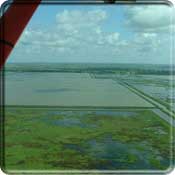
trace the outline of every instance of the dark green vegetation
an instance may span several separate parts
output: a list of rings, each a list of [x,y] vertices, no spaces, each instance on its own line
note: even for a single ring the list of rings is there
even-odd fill
[[[151,170],[164,170],[170,167],[170,126],[163,121],[150,110],[128,110],[130,109],[111,111],[74,111],[70,109],[69,111],[64,111],[54,108],[19,108],[6,107],[5,134],[5,170],[25,170],[37,169],[42,170],[54,170],[84,169],[95,170],[93,169],[126,170],[144,169]]]
[[[6,71],[15,72],[60,72],[87,73],[95,73],[104,74],[108,73],[110,74],[117,73],[124,74],[128,74],[128,72],[131,74],[137,74],[142,75],[140,74],[151,75],[168,75],[175,74],[175,72],[173,68],[169,65],[161,65],[141,64],[114,64],[116,63],[109,64],[111,63],[105,64],[99,64],[85,63],[87,64],[79,63],[52,63],[47,63],[43,64],[39,63],[40,64],[32,63],[20,63],[14,64],[7,64],[6,67]]]

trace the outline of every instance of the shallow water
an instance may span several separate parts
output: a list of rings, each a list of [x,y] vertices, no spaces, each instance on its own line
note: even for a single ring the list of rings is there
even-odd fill
[[[95,167],[94,168],[98,169],[102,169],[106,170],[111,169],[121,169],[127,167],[128,171],[130,169],[141,169],[156,169],[156,168],[150,161],[152,157],[152,155],[154,155],[154,159],[160,163],[160,165],[164,166],[168,166],[169,165],[169,161],[167,159],[163,159],[159,153],[155,156],[154,150],[150,147],[144,144],[140,143],[140,145],[138,143],[136,144],[142,147],[142,149],[141,150],[137,149],[135,144],[125,144],[118,141],[114,141],[110,136],[107,136],[100,140],[94,140],[96,139],[91,140],[83,145],[69,144],[65,144],[65,148],[74,150],[83,154],[87,154],[98,161],[99,160],[104,160],[104,162],[102,163],[97,163]]]
[[[133,112],[121,111],[96,111],[95,114],[100,116],[103,115],[114,116],[115,118],[115,116],[130,117],[138,115],[137,112]]]
[[[124,111],[62,111],[52,110],[54,111],[49,111],[45,113],[43,117],[39,118],[39,121],[40,120],[49,124],[60,126],[68,127],[72,127],[76,126],[84,128],[94,128],[99,127],[95,124],[92,124],[86,123],[83,121],[89,117],[89,116],[93,116],[97,117],[97,116],[101,117],[103,115],[110,117],[133,117],[138,115],[138,113],[129,111],[130,112]],[[54,118],[52,117],[57,117],[59,118]],[[36,117],[35,120],[38,120]]]
[[[77,89],[65,88],[61,88],[59,89],[36,89],[36,92],[41,93],[54,93],[65,92],[78,91]]]
[[[128,90],[128,89],[117,83],[111,79],[97,79],[91,78],[89,74],[85,73],[65,73],[53,72],[55,73],[44,72],[40,73],[36,72],[31,73],[23,72],[14,72],[13,74],[7,71],[6,79],[5,88],[6,86],[5,95],[5,99],[6,105],[29,105],[36,106],[40,105],[53,106],[77,107],[81,106],[100,107],[121,107],[125,106],[134,107],[152,107],[152,105],[140,97]]]
[[[175,88],[174,88],[172,83],[175,83],[173,76],[169,75],[141,75],[139,76],[134,76],[126,78],[127,82],[132,85],[138,89],[151,96],[158,99],[169,103],[170,100],[175,101],[174,95],[175,91]]]

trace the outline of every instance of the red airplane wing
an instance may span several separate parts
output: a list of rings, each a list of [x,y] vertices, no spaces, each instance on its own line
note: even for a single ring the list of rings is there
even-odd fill
[[[31,3],[25,3],[25,1],[15,0],[13,2],[3,15],[0,20],[0,47],[1,49],[0,68],[4,65],[9,55],[19,38],[27,24],[31,18],[33,14],[37,8],[41,1],[42,0],[34,0],[29,2]]]

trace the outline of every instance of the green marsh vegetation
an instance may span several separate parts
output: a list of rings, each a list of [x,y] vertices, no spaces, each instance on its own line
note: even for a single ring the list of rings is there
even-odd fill
[[[96,169],[105,170],[127,170],[143,169],[164,170],[170,167],[170,148],[171,144],[170,133],[170,126],[163,121],[150,110],[132,110],[100,111],[73,111],[69,110],[64,111],[56,108],[38,108],[6,107],[5,132],[5,170],[57,170],[92,170]]]

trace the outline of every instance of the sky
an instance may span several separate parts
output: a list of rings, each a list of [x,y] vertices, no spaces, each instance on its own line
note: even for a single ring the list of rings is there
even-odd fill
[[[27,26],[10,56],[8,62],[42,62],[40,63],[49,62],[74,63],[135,63],[158,64],[169,64],[171,60],[172,43],[172,36],[174,36],[174,21],[171,19],[174,14],[173,8],[165,5],[86,5],[40,5]]]

